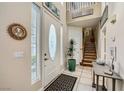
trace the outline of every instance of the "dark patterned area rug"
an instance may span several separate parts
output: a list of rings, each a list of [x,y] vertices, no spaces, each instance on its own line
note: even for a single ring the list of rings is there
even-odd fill
[[[69,76],[70,75],[61,74],[58,78],[45,89],[45,91],[72,91],[74,86],[77,79],[77,77]]]

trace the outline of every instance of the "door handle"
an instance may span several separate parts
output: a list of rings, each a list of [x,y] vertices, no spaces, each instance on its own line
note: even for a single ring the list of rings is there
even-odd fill
[[[50,60],[48,58],[44,58],[45,61]]]

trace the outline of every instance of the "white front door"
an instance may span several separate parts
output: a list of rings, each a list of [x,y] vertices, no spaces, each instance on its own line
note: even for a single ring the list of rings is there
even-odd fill
[[[42,56],[43,60],[44,64],[43,63],[44,69],[44,86],[45,86],[49,83],[59,74],[60,70],[60,37],[59,39],[60,35],[60,23],[58,22],[51,16],[45,12],[44,13],[44,24],[43,39],[43,58]]]

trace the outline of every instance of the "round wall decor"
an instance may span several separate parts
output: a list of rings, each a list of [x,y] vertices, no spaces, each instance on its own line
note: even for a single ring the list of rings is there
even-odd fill
[[[25,28],[21,25],[17,23],[12,23],[14,24],[9,25],[8,30],[9,35],[14,39],[19,40],[24,40],[22,39],[26,38],[27,34],[27,32]]]

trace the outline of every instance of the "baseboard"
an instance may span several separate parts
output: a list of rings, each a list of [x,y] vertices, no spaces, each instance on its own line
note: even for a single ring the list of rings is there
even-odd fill
[[[60,74],[64,72],[65,68],[63,68],[60,72]]]
[[[44,91],[44,89],[45,89],[58,78],[58,76],[64,72],[65,68],[62,68],[62,69],[56,77],[48,84],[44,87],[43,87],[37,91]]]
[[[42,88],[38,89],[38,91],[43,91],[44,90],[43,86]]]

